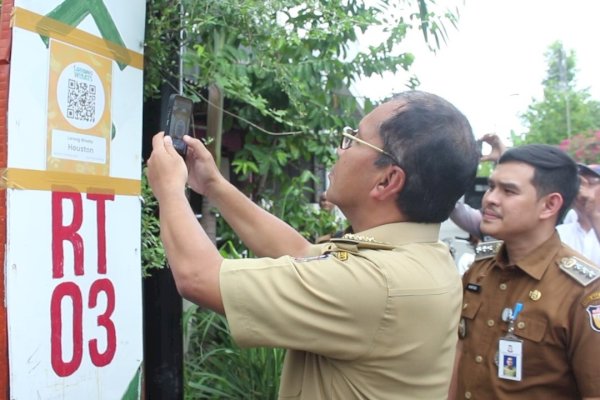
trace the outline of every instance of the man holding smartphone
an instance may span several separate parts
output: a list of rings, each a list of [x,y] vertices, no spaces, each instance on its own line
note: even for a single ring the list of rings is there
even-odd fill
[[[173,148],[171,139],[160,133],[153,138],[153,151],[148,163],[148,179],[160,206],[161,236],[179,292],[187,299],[227,316],[233,337],[239,345],[288,348],[280,388],[280,399],[445,399],[450,381],[461,302],[461,282],[447,247],[438,240],[440,226],[474,178],[479,158],[471,128],[464,115],[441,97],[413,90],[397,95],[365,116],[356,129],[343,129],[337,161],[329,177],[328,199],[344,213],[356,233],[313,246],[291,227],[256,205],[225,179],[200,141],[184,136],[188,149],[185,164]],[[185,195],[186,182],[193,190],[209,198],[243,241],[260,259],[224,260],[196,220]]]

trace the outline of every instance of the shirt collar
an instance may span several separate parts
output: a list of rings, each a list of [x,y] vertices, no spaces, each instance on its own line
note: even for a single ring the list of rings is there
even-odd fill
[[[556,230],[551,237],[531,252],[522,260],[515,265],[520,269],[533,278],[537,280],[541,279],[547,269],[552,263],[557,253],[561,248],[561,240]],[[498,266],[508,266],[505,244],[504,243],[495,258]]]
[[[423,223],[401,222],[382,225],[361,232],[357,232],[356,235],[366,237],[370,237],[379,242],[388,243],[397,246],[409,243],[416,243],[437,242],[439,237],[440,227],[440,223]]]

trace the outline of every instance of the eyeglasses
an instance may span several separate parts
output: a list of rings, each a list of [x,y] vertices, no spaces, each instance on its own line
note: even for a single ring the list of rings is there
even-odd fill
[[[354,140],[373,149],[389,157],[393,160],[395,164],[400,165],[400,164],[394,156],[382,149],[361,139],[357,137],[358,131],[357,129],[353,129],[349,127],[344,127],[342,131],[342,135],[340,145],[340,149],[345,150],[351,147]]]

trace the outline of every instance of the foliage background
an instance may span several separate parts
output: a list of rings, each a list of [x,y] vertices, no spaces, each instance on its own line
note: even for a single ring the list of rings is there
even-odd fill
[[[545,54],[547,65],[547,74],[543,82],[544,94],[541,100],[534,99],[522,117],[528,132],[521,136],[512,135],[516,145],[524,143],[544,143],[558,146],[569,153],[576,161],[588,164],[600,163],[600,102],[591,98],[588,88],[578,89],[577,84],[577,69],[576,54],[571,50],[565,49],[562,43],[558,41],[551,44]]]
[[[254,201],[291,224],[309,239],[339,228],[330,214],[319,211],[310,203],[316,200],[317,191],[324,187],[323,174],[332,164],[338,139],[334,134],[346,125],[356,126],[363,114],[375,106],[366,98],[356,99],[349,92],[352,83],[364,76],[409,69],[414,57],[410,52],[398,52],[397,46],[411,29],[419,29],[430,47],[434,50],[446,40],[446,25],[454,26],[458,18],[458,10],[447,10],[432,0],[379,1],[339,0],[219,0],[181,1],[182,8],[175,2],[164,0],[148,1],[145,59],[145,99],[156,97],[165,83],[182,81],[185,94],[200,104],[207,104],[206,87],[219,87],[225,97],[223,127],[223,136],[243,131],[243,148],[234,154],[227,154],[236,185]],[[191,310],[187,315],[192,340],[186,363],[186,397],[195,398],[275,398],[282,354],[280,350],[257,349],[248,353],[235,347],[225,332],[224,321],[213,314]],[[250,254],[235,238],[223,220],[218,218],[217,240],[228,257]],[[380,44],[360,53],[352,43],[368,28],[378,28],[387,36]],[[170,57],[178,52],[181,30],[185,64],[182,75],[176,60]],[[152,201],[145,201],[149,209],[145,229],[156,229]],[[248,381],[265,382],[265,388],[234,388]],[[148,261],[160,262],[161,251],[149,254]],[[214,388],[214,393],[202,392],[202,386]],[[410,79],[406,87],[414,87],[419,81]],[[252,370],[269,376],[248,375]],[[157,243],[148,240],[148,249]]]
[[[148,3],[148,21],[145,57],[145,98],[157,97],[164,82],[183,79],[184,93],[203,105],[207,103],[206,88],[215,84],[225,95],[224,135],[243,131],[243,149],[229,156],[236,185],[254,201],[290,223],[309,239],[332,229],[332,220],[324,213],[316,213],[311,203],[325,186],[324,173],[332,164],[338,139],[337,133],[345,125],[356,126],[361,117],[374,106],[367,98],[357,99],[347,89],[360,77],[409,69],[414,57],[410,52],[398,52],[397,46],[411,29],[419,29],[434,49],[446,40],[446,24],[455,25],[459,10],[447,10],[430,1],[370,1],[368,6],[363,1],[349,0],[318,1],[278,0],[260,1],[256,0],[182,1],[183,8],[167,0],[156,0]],[[359,53],[354,45],[359,33],[376,27],[386,35],[378,46]],[[171,56],[179,50],[180,29],[183,29],[184,65],[183,75],[178,75],[178,66]],[[219,237],[232,237],[220,220]],[[411,78],[406,87],[414,87],[418,82]],[[236,249],[244,253],[244,248],[236,241]]]

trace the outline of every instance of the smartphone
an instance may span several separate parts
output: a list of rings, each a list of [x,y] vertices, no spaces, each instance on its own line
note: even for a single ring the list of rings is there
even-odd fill
[[[164,128],[165,135],[168,135],[172,137],[174,147],[181,156],[185,158],[187,150],[187,146],[183,140],[183,136],[189,133],[190,123],[192,116],[193,101],[190,99],[176,94],[172,94],[169,99],[168,111],[165,129]]]

